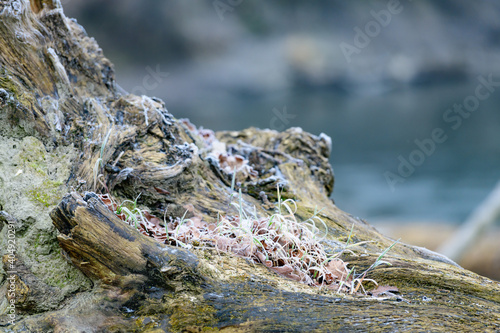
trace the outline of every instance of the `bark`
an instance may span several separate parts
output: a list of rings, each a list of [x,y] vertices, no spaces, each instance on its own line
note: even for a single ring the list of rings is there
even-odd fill
[[[240,191],[243,207],[261,216],[269,214],[276,199],[276,186],[281,188],[283,198],[294,198],[298,204],[297,218],[305,220],[319,207],[329,233],[324,245],[335,251],[342,247],[352,229],[353,254],[342,258],[360,271],[370,266],[393,241],[382,235],[367,223],[340,210],[329,197],[333,189],[333,172],[329,163],[329,138],[324,135],[314,136],[296,128],[281,132],[253,129],[235,132],[200,131],[187,122],[175,119],[158,99],[126,94],[115,84],[112,66],[95,43],[79,25],[65,17],[58,1],[11,1],[0,3],[0,101],[2,122],[0,133],[6,142],[41,142],[43,159],[55,158],[63,148],[72,152],[65,157],[71,167],[64,182],[57,190],[71,193],[53,198],[47,192],[30,190],[37,208],[30,221],[17,211],[14,203],[5,198],[0,219],[5,225],[1,231],[4,240],[11,225],[15,225],[21,246],[16,253],[15,274],[9,272],[8,256],[4,256],[3,292],[7,294],[9,277],[14,275],[16,294],[0,304],[0,324],[13,331],[104,331],[108,332],[141,331],[328,331],[341,330],[378,331],[431,330],[447,332],[454,330],[494,331],[500,329],[500,285],[461,268],[445,257],[422,248],[398,244],[383,258],[393,266],[380,265],[367,275],[381,284],[399,288],[399,294],[386,293],[384,297],[340,294],[328,289],[309,286],[278,276],[263,265],[251,263],[234,255],[218,253],[212,249],[183,249],[162,244],[141,234],[112,213],[93,192],[110,192],[115,198],[134,200],[157,216],[180,217],[186,211],[208,223],[216,223],[218,213],[227,213],[232,187],[231,164],[215,153],[220,150],[230,156],[242,155],[234,187]],[[73,263],[69,271],[83,272],[87,279],[72,280],[57,296],[37,302],[37,296],[50,293],[53,287],[30,254],[30,237],[39,229],[48,213],[59,233],[48,232],[43,242],[44,249],[54,245],[61,247],[50,251],[54,263],[64,255]],[[58,173],[45,163],[42,168],[33,165],[37,154],[23,160],[24,170],[49,178]],[[6,303],[12,299],[16,305],[16,321],[10,325]],[[15,175],[3,175],[6,185]],[[85,189],[90,192],[82,195],[77,192]]]

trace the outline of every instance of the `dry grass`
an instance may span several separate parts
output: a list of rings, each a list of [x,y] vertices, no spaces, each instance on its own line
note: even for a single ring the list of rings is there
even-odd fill
[[[331,255],[326,252],[322,241],[327,235],[328,228],[319,215],[320,211],[316,209],[313,215],[305,221],[298,221],[296,217],[297,205],[292,199],[282,200],[278,189],[278,199],[274,215],[258,217],[255,209],[251,215],[243,209],[241,189],[237,198],[237,202],[233,202],[236,173],[246,168],[246,163],[235,158],[229,160],[222,152],[219,156],[219,161],[228,173],[232,173],[231,194],[229,198],[228,213],[219,216],[216,224],[208,224],[196,216],[186,219],[186,212],[182,218],[176,218],[167,222],[165,216],[162,220],[137,206],[138,196],[134,201],[124,200],[120,205],[109,195],[99,195],[100,199],[121,219],[145,235],[165,244],[187,248],[195,247],[209,247],[221,252],[232,253],[264,265],[273,271],[283,276],[309,285],[323,287],[346,293],[366,293],[363,284],[369,282],[377,285],[376,281],[366,278],[367,272],[382,264],[391,264],[381,259],[398,241],[385,250],[369,268],[360,274],[356,274],[354,267],[350,269],[340,257],[346,251],[356,255],[348,248],[361,243],[350,245],[353,228],[343,249]],[[102,175],[104,149],[111,133],[110,128],[101,146],[100,156],[94,167],[94,190]],[[229,209],[232,205],[238,214],[230,215]],[[106,184],[102,182],[103,188],[107,190]],[[209,135],[209,139],[214,140],[212,136]]]
[[[366,278],[367,272],[381,264],[389,264],[381,259],[396,243],[384,251],[373,265],[361,274],[356,274],[354,267],[349,269],[346,262],[339,258],[345,251],[352,252],[348,248],[359,244],[350,244],[352,230],[345,245],[341,251],[328,255],[322,241],[327,235],[327,228],[318,211],[306,221],[298,221],[295,215],[297,208],[296,203],[290,199],[281,201],[278,188],[278,201],[274,215],[258,217],[255,211],[251,214],[243,210],[241,191],[238,197],[238,202],[229,202],[236,209],[237,215],[220,215],[216,224],[208,224],[198,217],[184,218],[177,218],[170,221],[162,220],[137,207],[137,201],[126,200],[119,205],[108,195],[100,195],[101,200],[120,218],[146,236],[152,237],[162,243],[186,248],[197,247],[215,248],[217,251],[234,254],[264,265],[273,271],[285,277],[310,285],[333,289],[339,292],[350,293],[365,292],[363,284],[370,282],[377,285],[376,281]]]

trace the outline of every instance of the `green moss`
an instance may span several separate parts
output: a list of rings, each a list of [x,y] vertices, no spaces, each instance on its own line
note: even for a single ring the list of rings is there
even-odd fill
[[[214,320],[213,316],[216,311],[213,307],[204,304],[200,305],[194,306],[188,304],[185,306],[176,306],[170,318],[170,324],[173,331],[176,332],[181,331],[189,327],[202,327],[202,330],[206,332],[211,332],[218,331],[218,329],[211,326],[210,323]]]
[[[30,182],[36,185],[26,190],[25,193],[30,201],[39,204],[44,207],[49,207],[55,204],[62,198],[62,194],[60,188],[63,184],[63,180],[67,177],[64,173],[67,167],[70,163],[68,160],[68,155],[64,150],[62,151],[57,149],[48,153],[43,143],[39,139],[29,136],[22,139],[20,151],[16,158],[16,163],[20,165],[28,176],[34,178]]]
[[[39,163],[46,162],[46,151],[43,143],[39,140],[33,137],[25,137],[22,142],[22,149],[19,154],[19,157],[22,162],[29,163]]]
[[[4,70],[0,72],[0,88],[4,89],[14,97],[8,102],[15,106],[18,103],[22,105],[28,109],[31,109],[36,103],[34,96],[31,92],[27,93],[25,89],[16,82],[11,79],[11,77],[7,71]]]
[[[19,161],[23,164],[24,168],[32,170],[38,175],[46,177],[47,175],[47,158],[45,148],[42,143],[38,140],[32,137],[27,137],[23,139],[23,147],[19,154]]]
[[[57,287],[62,289],[63,288],[69,285],[74,285],[78,283],[77,281],[80,281],[82,277],[81,276],[75,269],[70,269],[70,267],[69,267],[61,273],[63,274],[55,274],[51,277],[46,279],[44,279],[44,282],[51,286]],[[57,271],[60,272],[60,268],[58,268]]]
[[[193,296],[189,296],[185,295],[184,297],[168,297],[166,304],[167,314],[170,314],[170,328],[172,332],[183,332],[191,328],[201,329],[202,332],[216,332],[220,330],[214,326],[217,321],[214,317],[216,311],[212,306],[202,303],[198,303],[198,300],[193,299]]]
[[[18,90],[15,83],[11,80],[5,71],[0,72],[0,88],[4,89],[10,93],[13,94],[16,99],[17,99],[18,95]]]
[[[82,273],[68,263],[61,255],[60,248],[52,229],[42,229],[32,232],[27,236],[26,243],[31,244],[25,252],[31,260],[32,263],[37,263],[38,269],[34,274],[48,285],[62,289],[71,286],[81,285],[84,278]],[[88,283],[83,283],[84,287],[89,287]]]
[[[32,189],[27,191],[26,194],[30,201],[41,205],[45,207],[49,207],[58,203],[62,199],[62,194],[59,188],[63,183],[58,181],[44,180],[40,186],[37,186]]]
[[[39,188],[38,188],[28,191],[28,194],[31,201],[39,203],[46,207],[48,207],[53,203],[50,196],[45,192],[44,192]]]

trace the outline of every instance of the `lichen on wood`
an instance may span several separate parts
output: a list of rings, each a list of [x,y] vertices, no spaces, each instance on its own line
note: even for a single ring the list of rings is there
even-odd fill
[[[395,241],[384,236],[366,222],[340,210],[330,198],[334,183],[333,171],[328,162],[330,152],[328,136],[313,135],[296,128],[280,132],[251,128],[243,131],[214,133],[200,130],[186,121],[176,119],[159,99],[124,93],[115,83],[112,65],[92,38],[75,22],[64,15],[59,1],[10,0],[0,3],[0,135],[6,148],[16,153],[22,151],[16,145],[25,142],[34,144],[9,162],[0,162],[0,184],[10,192],[0,196],[0,223],[6,225],[14,220],[19,241],[16,283],[18,290],[16,321],[10,325],[6,311],[7,265],[1,271],[0,325],[11,331],[237,331],[331,331],[338,330],[367,331],[454,331],[494,331],[500,329],[500,284],[460,268],[448,259],[430,251],[399,243],[383,258],[393,266],[379,266],[366,275],[379,283],[397,288],[400,294],[382,296],[348,295],[299,283],[279,276],[265,267],[229,254],[219,254],[212,249],[182,249],[161,244],[141,234],[118,218],[92,192],[109,192],[120,200],[139,198],[137,204],[164,219],[196,216],[209,223],[216,223],[218,214],[236,214],[227,207],[233,190],[241,191],[242,206],[262,216],[272,211],[278,186],[284,198],[293,198],[298,204],[297,218],[305,220],[318,208],[328,228],[324,244],[334,250],[346,242],[352,228],[353,255],[342,257],[360,272],[367,268]],[[42,265],[69,272],[63,283],[55,278],[53,271],[48,279]],[[23,178],[16,178],[15,159],[23,160]],[[231,167],[239,170],[232,190]],[[17,179],[38,179],[34,187]],[[0,229],[1,241],[6,239],[7,227]],[[58,204],[46,196],[55,192]],[[13,198],[24,204],[20,212]],[[44,183],[50,191],[37,191]],[[60,191],[67,193],[60,201]],[[81,196],[76,190],[89,192]]]

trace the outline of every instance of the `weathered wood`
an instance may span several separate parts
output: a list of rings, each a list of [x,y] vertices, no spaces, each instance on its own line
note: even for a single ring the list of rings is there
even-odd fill
[[[187,251],[179,248],[162,247],[158,242],[143,236],[129,227],[104,205],[100,201],[93,193],[89,193],[83,198],[74,192],[63,198],[62,202],[51,214],[54,224],[61,233],[57,236],[61,247],[69,256],[74,264],[92,279],[100,280],[107,284],[128,287],[132,284],[137,286],[144,285],[151,287],[157,285],[169,290],[178,291],[185,289],[189,285],[197,286],[203,282],[203,278],[197,271],[197,260],[195,256]]]
[[[11,0],[0,3],[0,135],[9,139],[40,143],[39,156],[63,147],[74,152],[63,159],[72,167],[65,184],[55,186],[57,192],[84,184],[82,189],[99,192],[109,191],[120,200],[138,198],[139,205],[166,219],[182,216],[186,211],[208,223],[215,223],[218,213],[237,214],[228,205],[231,189],[231,167],[216,152],[240,155],[247,165],[237,174],[235,188],[242,191],[241,200],[244,208],[261,216],[271,213],[276,196],[275,187],[280,186],[284,198],[294,198],[298,205],[297,218],[305,220],[319,207],[329,232],[323,244],[334,252],[343,246],[352,227],[352,243],[363,243],[351,248],[356,255],[342,258],[359,271],[370,266],[382,251],[394,243],[367,223],[340,210],[329,197],[333,188],[333,171],[328,162],[330,152],[328,137],[310,135],[297,128],[280,133],[269,130],[250,129],[239,132],[201,132],[187,122],[175,119],[160,100],[126,94],[115,85],[112,66],[94,41],[74,22],[65,17],[58,1]],[[209,249],[183,250],[160,244],[142,235],[119,219],[91,193],[82,197],[75,193],[66,195],[55,208],[50,190],[40,193],[28,188],[21,193],[35,193],[35,201],[41,203],[30,219],[19,222],[18,235],[24,242],[18,257],[30,258],[29,236],[45,228],[49,210],[59,234],[45,233],[44,250],[54,256],[54,246],[60,245],[63,254],[92,281],[92,287],[76,288],[57,297],[57,303],[47,307],[48,300],[40,299],[40,306],[32,306],[35,295],[53,287],[34,279],[45,280],[35,265],[28,265],[16,274],[16,286],[28,286],[25,298],[16,298],[17,316],[15,323],[10,325],[4,311],[0,316],[0,324],[13,331],[190,331],[211,330],[244,331],[332,331],[336,330],[405,331],[494,331],[500,329],[500,285],[461,268],[445,257],[427,250],[403,244],[396,245],[385,257],[393,266],[379,266],[367,275],[382,284],[398,287],[400,294],[379,298],[338,294],[334,291],[305,285],[280,277],[265,267],[228,254],[219,254]],[[40,169],[34,152],[23,162],[25,173],[40,173],[50,181],[53,170]],[[14,203],[2,208],[14,217],[17,213]],[[0,312],[5,310],[5,302],[0,302]],[[2,296],[8,286],[3,280]]]
[[[447,332],[464,330],[483,331],[498,328],[499,321],[500,285],[450,264],[391,257],[392,267],[379,268],[370,276],[381,282],[398,285],[403,295],[377,298],[354,297],[303,285],[274,276],[263,267],[255,267],[241,259],[199,250],[195,252],[203,258],[198,259],[194,254],[182,249],[163,245],[141,234],[119,219],[91,192],[83,198],[74,193],[66,196],[52,214],[53,222],[62,233],[58,238],[62,248],[68,253],[74,264],[91,277],[110,285],[135,291],[127,296],[114,297],[112,302],[126,306],[141,318],[152,318],[159,322],[168,318],[169,325],[163,328],[170,330],[231,327],[238,330],[283,331],[384,330],[431,330]],[[192,298],[187,305],[185,299],[175,302],[168,302],[170,309],[165,308],[167,303],[160,302],[156,311],[150,308],[155,304],[153,296],[187,295]],[[360,268],[366,268],[376,260],[375,254],[362,257],[344,258]],[[141,294],[142,302],[134,305],[130,298],[138,298]],[[231,273],[217,272],[225,267],[224,262]],[[473,296],[475,304],[463,302]],[[479,313],[475,311],[476,306],[483,310]]]

